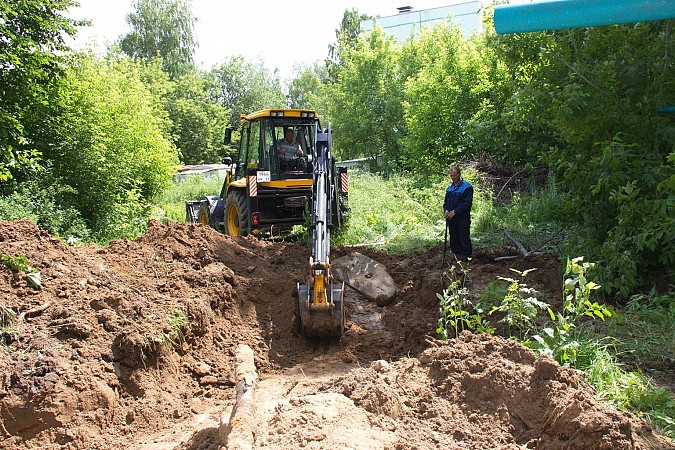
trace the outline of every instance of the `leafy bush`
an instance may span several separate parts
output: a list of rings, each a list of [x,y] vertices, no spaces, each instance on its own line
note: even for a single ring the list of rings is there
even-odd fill
[[[452,265],[444,275],[451,280],[450,285],[440,293],[436,294],[440,304],[440,316],[438,322],[437,333],[445,340],[449,339],[451,330],[456,339],[462,331],[469,330],[478,333],[486,333],[493,334],[494,330],[483,316],[484,312],[479,306],[473,304],[468,290],[465,285],[465,281],[469,270],[460,265]]]
[[[101,61],[91,56],[83,56],[70,67],[63,89],[60,108],[61,120],[55,121],[52,133],[55,144],[44,150],[45,159],[51,161],[55,176],[72,190],[64,195],[67,203],[77,209],[97,239],[105,240],[134,235],[141,232],[150,212],[149,200],[168,186],[178,164],[176,148],[163,136],[163,130],[168,128],[164,114],[154,97],[141,80],[138,65],[126,59],[114,61]]]
[[[11,256],[0,252],[0,263],[14,272],[20,271],[24,272],[24,278],[33,289],[40,289],[42,286],[40,271],[34,267],[30,266],[28,258],[25,255],[21,254],[15,256]]]
[[[548,309],[553,325],[542,329],[543,333],[531,336],[534,341],[527,344],[538,352],[550,355],[562,365],[567,365],[576,366],[580,345],[580,340],[576,329],[582,317],[603,319],[612,315],[606,307],[596,302],[591,303],[590,298],[592,291],[600,289],[600,286],[586,277],[588,270],[594,267],[593,263],[583,262],[583,256],[571,260],[568,258],[565,271],[565,279],[563,285],[563,293],[564,297],[562,310],[555,314],[549,307]]]
[[[30,266],[29,261],[25,255],[21,254],[17,255],[13,257],[3,253],[0,253],[0,263],[6,267],[13,271],[22,271],[26,273],[37,272],[37,270]]]
[[[90,233],[78,210],[73,206],[68,206],[66,199],[74,190],[68,186],[60,183],[53,175],[49,168],[40,170],[40,175],[31,180],[20,184],[14,192],[6,196],[0,198],[0,219],[10,221],[26,218],[34,221],[39,228],[71,242],[87,241],[90,237]]]
[[[501,312],[505,316],[499,321],[507,324],[509,328],[514,327],[518,330],[518,337],[522,340],[531,332],[536,323],[539,312],[549,307],[547,303],[541,301],[536,298],[538,294],[536,290],[528,286],[524,282],[527,274],[537,269],[529,269],[522,272],[512,268],[510,270],[520,274],[520,280],[507,277],[498,277],[498,279],[508,283],[508,292],[499,306],[494,306],[490,313]]]

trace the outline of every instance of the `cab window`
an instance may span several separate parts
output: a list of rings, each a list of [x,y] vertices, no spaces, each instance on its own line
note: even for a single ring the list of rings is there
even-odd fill
[[[248,164],[250,168],[259,168],[260,156],[260,141],[261,137],[260,130],[261,132],[260,122],[253,122],[251,125],[251,129],[249,147],[249,159]]]
[[[266,120],[264,123],[263,144],[264,142],[263,148],[265,153],[266,163],[266,168],[271,171],[271,179],[275,180],[279,178],[279,166],[277,150],[277,140],[275,140],[275,130],[273,124]]]

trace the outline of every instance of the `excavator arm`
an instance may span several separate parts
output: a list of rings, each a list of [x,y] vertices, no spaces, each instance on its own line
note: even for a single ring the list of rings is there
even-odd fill
[[[335,164],[332,156],[331,139],[331,130],[330,125],[324,130],[316,129],[315,144],[313,154],[313,175],[310,226],[312,237],[312,252],[309,262],[309,274],[306,285],[298,284],[299,308],[303,333],[308,336],[341,336],[344,331],[344,304],[343,299],[344,283],[334,283],[330,268],[330,234],[333,227],[333,210],[340,210],[332,203],[339,202],[338,187],[335,182]]]

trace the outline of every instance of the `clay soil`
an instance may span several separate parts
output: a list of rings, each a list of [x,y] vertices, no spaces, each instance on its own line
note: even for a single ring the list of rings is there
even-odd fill
[[[24,274],[0,266],[0,305],[4,324],[0,354],[0,449],[218,449],[222,445],[217,428],[235,403],[234,354],[239,343],[252,347],[259,379],[256,389],[256,448],[369,449],[666,449],[674,446],[644,423],[599,401],[582,375],[545,357],[539,358],[522,345],[499,337],[466,333],[445,343],[434,339],[439,307],[436,295],[444,286],[442,248],[397,258],[363,248],[357,250],[384,264],[399,288],[390,304],[379,307],[352,290],[347,291],[347,331],[341,339],[309,339],[298,335],[296,284],[306,277],[309,254],[306,244],[229,237],[196,225],[150,223],[146,235],[136,240],[115,241],[105,247],[86,245],[70,247],[25,221],[0,222],[0,253],[25,256],[41,275],[42,289],[29,286]],[[538,268],[528,279],[550,299],[559,296],[560,266],[554,257],[545,255],[496,261],[508,251],[479,252],[472,262],[467,282],[472,289],[483,287],[499,275],[510,276],[509,268]],[[354,249],[336,248],[332,258],[349,254]]]

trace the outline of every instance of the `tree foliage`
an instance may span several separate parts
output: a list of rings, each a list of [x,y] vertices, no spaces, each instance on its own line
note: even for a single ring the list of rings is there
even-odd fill
[[[21,179],[33,168],[38,164],[39,150],[31,138],[26,122],[34,116],[34,107],[45,102],[49,90],[62,74],[65,61],[64,56],[68,49],[64,42],[65,35],[74,35],[76,22],[60,14],[76,3],[72,0],[14,0],[2,2],[0,6],[0,183],[5,182],[12,177]],[[3,183],[4,190],[12,190],[12,184]]]
[[[418,70],[407,79],[405,90],[405,118],[409,134],[405,154],[406,164],[419,167],[423,171],[431,171],[449,166],[457,157],[465,157],[472,154],[470,137],[466,132],[469,120],[477,113],[490,85],[481,79],[481,60],[472,41],[465,42],[460,28],[444,24],[440,24],[432,29],[425,29],[417,39],[411,41],[407,44],[413,48],[409,51],[417,55]]]
[[[591,258],[601,261],[602,283],[606,289],[626,293],[642,284],[655,281],[663,271],[673,273],[675,262],[671,249],[675,243],[673,211],[675,188],[673,182],[675,146],[673,118],[659,116],[658,109],[675,101],[675,86],[672,53],[675,42],[671,29],[673,20],[640,24],[580,29],[520,36],[507,36],[495,42],[497,51],[513,70],[515,87],[514,94],[504,111],[514,111],[507,128],[525,125],[540,141],[539,161],[553,168],[557,179],[570,195],[567,213],[571,222],[582,224],[582,231],[572,237],[572,245],[585,249]]]
[[[131,26],[131,31],[120,39],[120,46],[123,52],[132,57],[148,61],[161,56],[164,70],[173,78],[186,74],[193,65],[194,52],[197,44],[194,34],[195,19],[190,6],[190,0],[135,0],[135,11],[127,15],[127,23]]]
[[[658,266],[675,274],[675,257],[671,249],[675,247],[675,126],[672,118],[658,116],[657,109],[675,102],[675,71],[671,54],[675,44],[671,28],[673,20],[654,23],[616,26],[600,29],[579,30],[555,36],[558,42],[556,54],[548,56],[549,62],[565,76],[557,79],[548,111],[557,130],[567,144],[566,148],[553,148],[547,161],[557,171],[560,181],[572,192],[577,193],[573,215],[592,230],[591,239],[599,245],[599,253],[603,262],[603,284],[613,290],[619,290],[624,294],[645,280],[644,276]],[[583,211],[593,211],[592,217]]]
[[[188,164],[217,163],[222,155],[222,139],[228,116],[226,110],[217,102],[217,86],[211,73],[193,69],[178,78],[171,80],[168,74],[163,70],[159,59],[154,59],[148,62],[141,61],[137,66],[143,83],[150,92],[159,122],[162,126],[162,135],[173,142],[179,151],[182,163]]]
[[[324,84],[327,80],[328,70],[317,62],[313,66],[299,65],[294,67],[294,77],[288,83],[288,105],[292,108],[317,109],[323,118],[324,106]]]
[[[172,135],[173,141],[181,153],[181,161],[186,164],[219,163],[223,152],[223,134],[227,124],[229,113],[217,100],[215,81],[210,73],[192,71],[174,81],[172,92],[168,96],[166,106],[172,125]]]
[[[399,52],[394,38],[385,34],[381,28],[377,27],[366,36],[359,38],[353,49],[345,50],[342,54],[343,62],[338,71],[336,82],[328,87],[327,96],[331,119],[335,128],[334,139],[336,148],[344,159],[365,156],[373,158],[384,156],[385,162],[392,161],[399,162],[401,140],[404,132],[402,99],[403,84],[398,71]]]
[[[45,151],[45,158],[51,162],[55,176],[73,189],[67,201],[78,209],[89,226],[101,240],[142,232],[149,213],[149,201],[169,184],[177,166],[178,160],[175,148],[161,133],[165,125],[152,95],[142,82],[138,65],[125,58],[115,61],[102,61],[92,57],[83,57],[71,66],[61,93],[61,115],[58,126],[53,130],[56,144]]]
[[[270,73],[261,60],[256,63],[248,62],[243,56],[233,56],[225,60],[219,67],[215,67],[211,72],[214,77],[217,91],[216,98],[224,108],[230,110],[229,125],[238,126],[240,114],[247,114],[254,111],[267,108],[279,108],[287,106],[285,97],[277,71]]]
[[[325,62],[328,73],[329,80],[333,82],[337,79],[339,68],[342,66],[344,55],[354,49],[358,40],[358,37],[361,33],[361,21],[370,19],[371,17],[367,15],[359,13],[357,9],[353,8],[350,10],[345,10],[340,25],[335,31],[336,39],[336,43],[329,45],[328,56]]]

